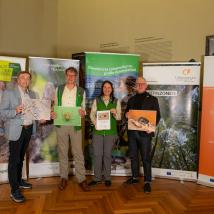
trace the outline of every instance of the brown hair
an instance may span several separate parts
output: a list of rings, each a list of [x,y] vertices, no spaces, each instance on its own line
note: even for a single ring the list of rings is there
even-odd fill
[[[76,76],[78,73],[77,69],[74,67],[68,67],[65,71],[66,76],[67,74],[67,72],[70,71],[75,73]]]
[[[26,71],[21,71],[17,74],[17,78],[20,78],[18,77],[23,74],[27,74],[31,77],[29,78],[32,79],[32,76],[30,72]]]

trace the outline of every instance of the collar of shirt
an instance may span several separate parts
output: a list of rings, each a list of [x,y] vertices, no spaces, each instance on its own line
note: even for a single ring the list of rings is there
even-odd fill
[[[77,86],[76,85],[71,89],[68,88],[66,84],[64,90],[66,90],[68,92],[72,92],[77,90]]]
[[[18,84],[18,88],[21,95],[21,99],[22,98],[27,94],[28,94],[28,90],[24,91]]]

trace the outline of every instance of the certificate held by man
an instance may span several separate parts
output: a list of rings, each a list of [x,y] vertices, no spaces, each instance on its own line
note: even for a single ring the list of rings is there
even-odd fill
[[[23,105],[23,110],[22,115],[24,120],[50,120],[51,102],[50,100],[40,99],[38,99],[24,98],[22,103]]]
[[[97,111],[96,120],[96,129],[99,130],[110,130],[111,126],[110,128],[110,111],[108,110],[106,111]]]
[[[79,108],[81,107],[68,107],[58,106],[54,106],[54,112],[56,112],[56,119],[54,119],[54,125],[62,125],[67,126],[65,125],[77,126],[81,126],[81,118],[79,112]]]
[[[134,130],[150,132],[155,132],[156,126],[156,116],[157,112],[152,110],[129,110],[128,128],[128,130]]]

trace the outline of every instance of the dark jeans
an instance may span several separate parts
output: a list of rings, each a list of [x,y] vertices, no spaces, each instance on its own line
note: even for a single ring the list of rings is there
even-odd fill
[[[16,141],[9,141],[9,156],[8,171],[8,175],[9,181],[11,188],[11,192],[12,192],[16,191],[19,187],[19,184],[22,178],[22,171],[24,158],[32,133],[32,126],[28,126],[30,127],[24,128],[23,126],[20,138]]]
[[[130,154],[131,164],[132,176],[136,178],[139,176],[139,166],[138,149],[139,151],[142,159],[144,171],[144,181],[149,182],[151,182],[151,141],[152,137],[150,136],[141,136],[139,131],[128,131],[129,150]]]

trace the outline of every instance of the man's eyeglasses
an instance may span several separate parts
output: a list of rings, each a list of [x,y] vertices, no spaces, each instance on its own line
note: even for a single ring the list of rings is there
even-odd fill
[[[76,77],[76,75],[69,75],[67,74],[68,77]]]
[[[136,83],[136,86],[141,86],[146,85],[146,83]]]

